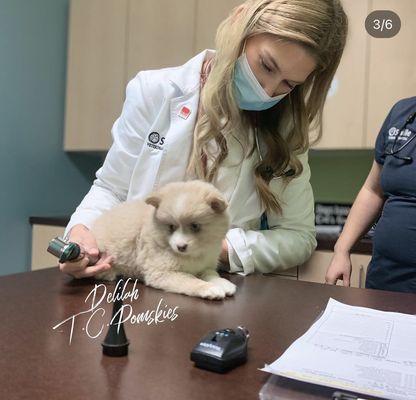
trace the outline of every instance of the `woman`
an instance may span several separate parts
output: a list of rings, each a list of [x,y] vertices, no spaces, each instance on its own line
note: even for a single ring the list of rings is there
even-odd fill
[[[92,276],[111,267],[111,255],[98,254],[95,239],[87,228],[101,212],[123,201],[144,197],[165,183],[196,178],[212,182],[228,199],[232,225],[223,242],[223,249],[220,259],[233,272],[242,271],[245,275],[256,270],[264,272],[293,267],[308,259],[316,246],[313,209],[313,194],[309,183],[310,171],[307,160],[309,143],[308,134],[312,121],[321,129],[322,110],[327,93],[341,57],[346,40],[347,18],[338,0],[249,0],[234,10],[217,30],[216,53],[207,49],[180,67],[140,72],[128,85],[123,110],[112,131],[114,141],[91,189],[72,216],[66,232],[70,240],[81,243],[89,254],[80,262],[61,264],[61,270],[78,278]]]
[[[373,241],[373,255],[367,271],[366,288],[416,293],[416,121],[416,96],[408,99],[404,99],[395,104],[384,122],[376,141],[375,150],[375,160],[368,176],[353,205],[341,235],[334,248],[334,256],[327,270],[326,283],[335,284],[338,279],[343,279],[344,286],[349,286],[351,271],[350,251],[355,242],[363,235],[381,214],[376,226]]]

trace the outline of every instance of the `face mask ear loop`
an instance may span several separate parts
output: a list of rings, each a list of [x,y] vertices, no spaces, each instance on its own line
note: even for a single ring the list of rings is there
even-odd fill
[[[261,153],[258,138],[258,115],[256,112],[254,120],[254,125],[255,137],[256,145],[258,152],[260,160],[260,162],[263,162],[263,158]]]
[[[243,48],[241,52],[240,57],[243,53],[244,55],[246,44],[246,39],[245,39],[243,44]],[[235,70],[235,64],[234,66],[234,72]]]

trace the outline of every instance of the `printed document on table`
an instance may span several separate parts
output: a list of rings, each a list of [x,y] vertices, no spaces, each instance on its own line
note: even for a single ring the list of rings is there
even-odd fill
[[[381,398],[407,400],[416,399],[416,316],[391,312],[385,312],[362,307],[349,306],[330,298],[324,313],[311,327],[308,331],[288,348],[283,355],[271,364],[264,367],[263,371],[306,382],[377,396]]]

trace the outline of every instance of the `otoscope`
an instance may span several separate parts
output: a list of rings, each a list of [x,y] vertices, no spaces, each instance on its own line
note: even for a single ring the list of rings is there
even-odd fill
[[[74,262],[83,259],[87,254],[85,250],[77,243],[68,241],[64,238],[58,236],[51,240],[48,246],[47,251],[52,254],[58,258],[60,263],[64,263],[68,261]],[[95,264],[98,260],[98,256],[91,260],[91,256],[87,256],[90,258],[90,264]]]

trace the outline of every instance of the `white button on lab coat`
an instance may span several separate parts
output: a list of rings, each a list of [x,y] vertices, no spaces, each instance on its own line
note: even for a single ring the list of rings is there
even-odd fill
[[[205,50],[180,67],[139,72],[129,83],[126,92],[126,98],[121,115],[116,121],[112,129],[113,143],[101,168],[97,171],[94,183],[72,216],[66,230],[66,234],[76,223],[88,226],[104,211],[123,201],[144,198],[154,190],[169,182],[187,180],[186,170],[191,150],[200,94],[200,73],[204,59],[213,51]],[[281,179],[272,179],[270,186],[282,205],[282,214],[266,213],[270,230],[260,230],[260,217],[264,211],[255,188],[253,169],[259,154],[255,152],[245,160],[239,169],[239,175],[228,199],[232,226],[227,235],[231,271],[247,274],[257,271],[268,272],[286,269],[301,264],[309,258],[316,246],[314,222],[314,205],[312,189],[309,182],[310,172],[306,153],[299,156],[304,168],[302,174],[290,182],[285,189]],[[219,182],[227,182],[227,173],[235,173],[235,169],[221,167]]]

